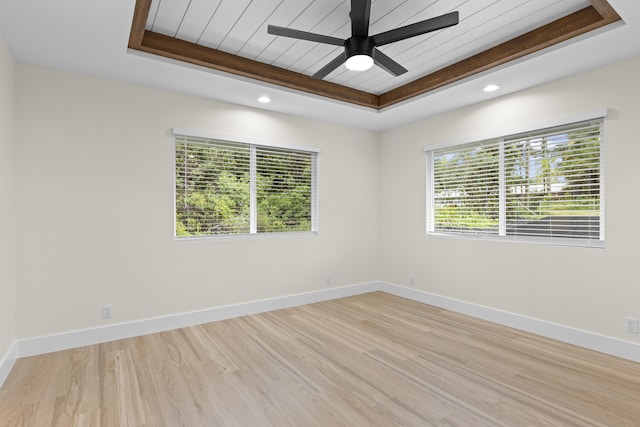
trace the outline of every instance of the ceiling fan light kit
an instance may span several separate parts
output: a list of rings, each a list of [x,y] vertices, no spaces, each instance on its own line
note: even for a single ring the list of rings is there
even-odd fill
[[[394,76],[398,76],[409,71],[379,50],[379,46],[414,37],[459,24],[459,12],[453,12],[381,33],[369,37],[369,28],[371,0],[351,0],[351,23],[352,35],[345,40],[334,37],[272,25],[268,25],[268,34],[287,37],[344,47],[344,51],[317,72],[310,77],[317,79],[323,79],[345,62],[349,70],[363,71],[369,69],[375,64]]]
[[[372,57],[368,55],[364,54],[359,54],[348,57],[345,63],[348,70],[354,71],[365,71],[369,69],[374,65],[374,61]]]

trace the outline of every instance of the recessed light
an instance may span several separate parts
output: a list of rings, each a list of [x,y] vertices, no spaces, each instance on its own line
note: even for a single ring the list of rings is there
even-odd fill
[[[499,86],[495,84],[490,84],[486,86],[485,86],[483,90],[486,92],[491,92],[495,91],[499,89]]]
[[[267,103],[271,102],[271,100],[268,96],[264,95],[258,98],[258,102],[263,103]]]

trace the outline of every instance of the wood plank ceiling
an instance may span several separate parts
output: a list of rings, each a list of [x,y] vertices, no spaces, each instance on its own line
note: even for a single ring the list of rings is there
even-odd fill
[[[456,26],[384,46],[381,50],[410,71],[396,78],[376,66],[365,72],[349,71],[341,67],[322,80],[311,79],[311,75],[340,53],[340,47],[268,35],[266,25],[271,24],[342,38],[350,37],[349,0],[137,0],[130,35],[129,48],[305,92],[375,109],[381,109],[530,54],[622,19],[605,0],[372,0],[370,34],[378,33],[457,10],[460,14],[460,23]]]

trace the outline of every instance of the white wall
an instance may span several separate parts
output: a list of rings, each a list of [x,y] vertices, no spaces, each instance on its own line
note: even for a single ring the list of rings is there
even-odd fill
[[[618,64],[399,128],[379,135],[349,128],[23,64],[15,64],[16,136],[15,163],[2,158],[3,183],[10,183],[13,165],[17,200],[18,274],[2,273],[0,354],[15,338],[22,339],[326,288],[323,275],[330,273],[336,286],[380,280],[409,287],[409,274],[416,274],[416,289],[638,343],[640,337],[623,332],[624,316],[640,316],[640,287],[636,284],[639,266],[634,245],[639,233],[634,213],[640,206],[634,190],[635,160],[640,153],[635,123],[640,115],[636,77],[640,72],[640,57]],[[425,145],[454,141],[526,124],[534,124],[603,108],[611,109],[605,124],[606,249],[597,249],[425,237]],[[173,240],[172,127],[234,134],[320,148],[320,233],[317,237],[181,242]],[[2,149],[11,151],[12,108],[3,97]],[[0,73],[0,87],[11,90],[13,62],[5,52]],[[113,303],[114,317],[109,321],[100,319],[100,305]],[[15,247],[3,240],[0,248],[9,260]],[[9,196],[12,185],[3,184],[0,191]]]
[[[638,140],[640,57],[624,62],[439,116],[383,133],[380,144],[380,205],[382,280],[409,287],[409,274],[416,274],[416,289],[481,305],[630,341],[640,342],[639,336],[624,332],[624,316],[640,316],[639,260],[636,245],[640,237],[637,213],[640,209],[640,200],[637,189],[640,152]],[[455,239],[425,235],[425,165],[424,146],[452,142],[526,124],[534,124],[596,110],[603,107],[611,109],[605,124],[604,156],[605,170],[606,249],[601,249]]]
[[[15,339],[15,290],[16,286],[15,263],[15,224],[13,195],[14,181],[14,169],[13,164],[15,135],[14,130],[14,120],[15,98],[14,94],[15,64],[2,38],[0,38],[0,223],[2,227],[2,236],[0,240],[0,363],[11,347]]]
[[[377,134],[121,83],[25,65],[17,64],[18,197],[20,209],[19,272],[16,313],[17,336],[21,339],[238,303],[325,288],[325,273],[332,274],[334,287],[378,279],[377,248]],[[320,234],[316,237],[274,238],[186,242],[173,240],[173,127],[265,139],[319,148]],[[113,320],[106,321],[100,318],[100,305],[113,304]]]

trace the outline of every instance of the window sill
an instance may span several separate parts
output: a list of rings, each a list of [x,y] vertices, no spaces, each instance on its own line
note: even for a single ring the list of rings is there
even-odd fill
[[[513,243],[532,244],[544,245],[565,246],[593,248],[597,248],[604,249],[606,243],[602,240],[586,239],[558,238],[538,238],[511,236],[504,236],[474,235],[447,233],[428,232],[426,235],[427,239],[432,237],[441,238],[449,238],[465,240],[474,240],[493,241]]]
[[[318,237],[318,231],[306,231],[304,232],[275,232],[267,233],[245,234],[223,235],[201,236],[184,237],[178,236],[174,237],[174,241],[181,242],[206,241],[221,241],[244,240],[252,240],[271,239],[269,238],[278,239],[300,238],[309,237]]]

